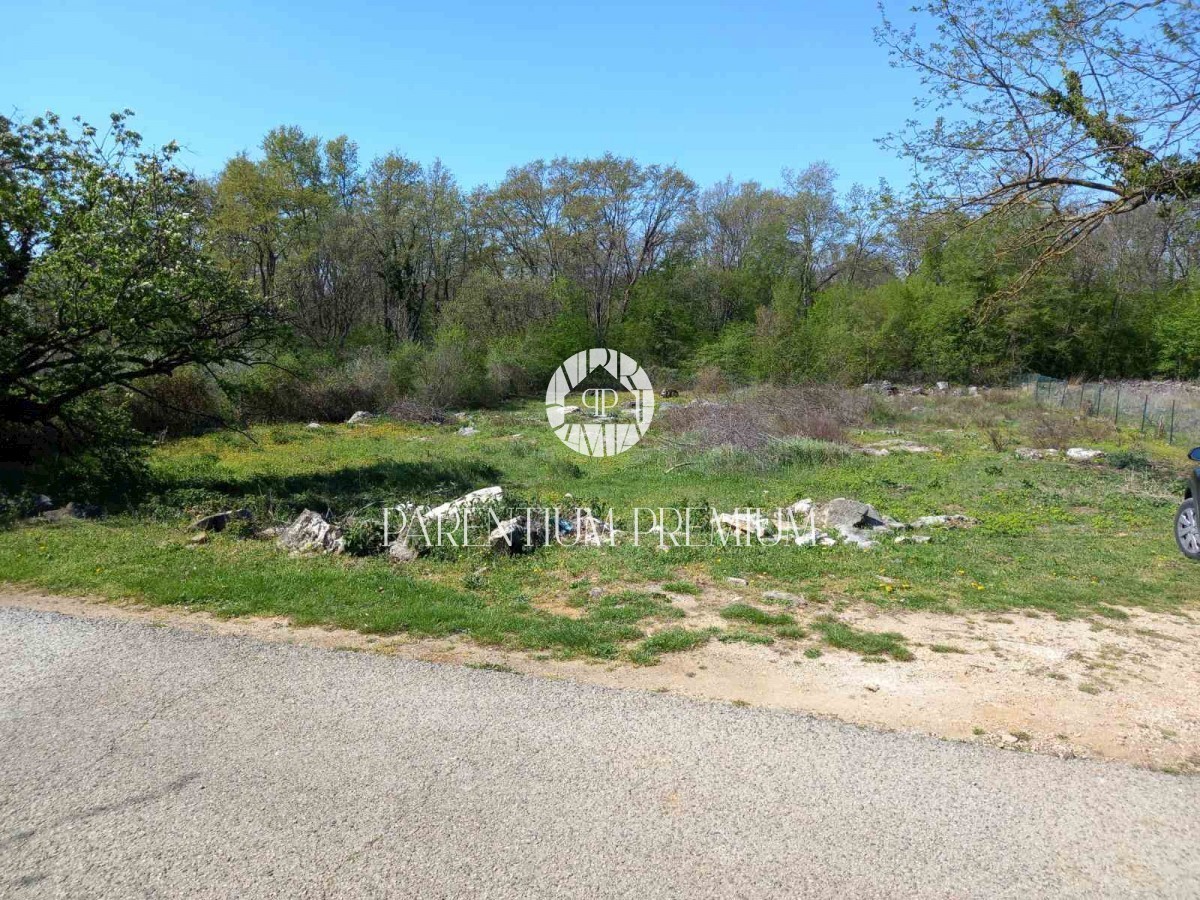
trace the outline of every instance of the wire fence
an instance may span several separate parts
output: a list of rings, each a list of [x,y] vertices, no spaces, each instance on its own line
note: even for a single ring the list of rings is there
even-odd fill
[[[1032,392],[1036,404],[1047,407],[1056,407],[1079,414],[1111,420],[1116,426],[1137,429],[1143,434],[1165,440],[1170,444],[1200,445],[1200,388],[1180,383],[1158,382],[1074,382],[1033,374],[1020,379],[1020,386]]]

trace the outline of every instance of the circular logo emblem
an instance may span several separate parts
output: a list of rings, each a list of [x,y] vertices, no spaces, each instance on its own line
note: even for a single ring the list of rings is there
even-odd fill
[[[562,364],[551,378],[546,395],[546,414],[551,427],[566,446],[581,454],[595,457],[612,456],[627,450],[638,442],[648,429],[652,419],[655,401],[651,382],[645,371],[631,358],[614,350],[596,348],[577,353]],[[579,403],[568,403],[569,396],[579,385],[582,389]],[[632,395],[622,401],[622,391]],[[596,386],[583,385],[585,381],[596,382]],[[621,391],[612,385],[620,385]]]

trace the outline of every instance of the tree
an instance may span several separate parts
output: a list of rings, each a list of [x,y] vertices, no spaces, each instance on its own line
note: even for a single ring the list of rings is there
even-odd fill
[[[607,154],[597,159],[539,161],[511,171],[493,194],[479,200],[480,223],[489,236],[498,269],[508,265],[535,277],[550,279],[563,275],[585,291],[587,316],[597,342],[603,343],[610,328],[624,317],[635,284],[664,258],[675,243],[695,195],[695,184],[676,168],[668,166],[641,166],[633,160]]]
[[[82,123],[74,135],[52,114],[20,124],[0,117],[0,420],[24,426],[47,426],[67,439],[86,443],[95,409],[91,401],[108,388],[121,387],[137,392],[143,379],[169,374],[187,364],[252,363],[273,333],[271,310],[211,260],[205,251],[202,192],[192,175],[174,165],[175,144],[153,151],[142,150],[140,136],[128,127],[129,111],[113,115],[106,133]]]
[[[783,177],[787,190],[787,234],[795,258],[794,273],[804,307],[811,305],[817,291],[827,285],[838,273],[838,265],[846,235],[845,219],[838,204],[834,182],[836,174],[827,163],[817,162],[798,172],[784,169]]]
[[[915,26],[903,30],[886,19],[877,33],[896,65],[917,70],[927,91],[917,102],[921,113],[937,113],[932,121],[914,122],[886,142],[916,164],[923,175],[919,190],[925,202],[978,215],[998,215],[1033,209],[1040,214],[1021,218],[1031,226],[1018,233],[1018,247],[1038,249],[1029,272],[1066,253],[1110,218],[1150,204],[1173,204],[1200,196],[1200,158],[1196,141],[1200,124],[1200,18],[1195,0],[1067,0],[1059,4],[1029,0],[933,0],[920,8],[936,27],[936,37],[920,38]]]

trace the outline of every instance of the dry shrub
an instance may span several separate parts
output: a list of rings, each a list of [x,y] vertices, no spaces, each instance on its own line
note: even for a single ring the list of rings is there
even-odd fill
[[[1035,446],[1049,448],[1063,448],[1114,440],[1119,436],[1119,431],[1110,419],[1089,417],[1042,410],[1038,410],[1030,415],[1023,429]]]
[[[705,366],[698,371],[695,378],[695,391],[704,394],[720,394],[728,392],[730,385],[728,380],[719,366]]]
[[[744,393],[724,402],[699,401],[667,410],[662,417],[667,430],[690,438],[701,449],[724,447],[742,450],[756,450],[777,441],[795,438],[807,438],[834,443],[844,443],[846,428],[866,424],[873,410],[873,399],[860,392],[829,386],[800,386],[784,388],[770,388]]]
[[[168,376],[147,379],[137,383],[137,391],[129,394],[129,409],[133,426],[145,434],[165,434],[173,437],[201,433],[221,425],[229,411],[219,388],[212,378],[198,369],[183,368]]]
[[[402,398],[387,409],[387,416],[398,421],[417,424],[445,424],[449,418],[444,408],[413,398]]]

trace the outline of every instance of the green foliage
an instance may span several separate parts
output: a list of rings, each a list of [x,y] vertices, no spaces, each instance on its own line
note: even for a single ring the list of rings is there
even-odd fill
[[[692,630],[679,627],[673,627],[659,631],[642,641],[630,651],[630,659],[640,665],[656,665],[659,661],[659,657],[665,653],[683,652],[694,649],[708,642],[710,638],[709,632]]]
[[[353,556],[369,556],[379,554],[385,549],[384,540],[384,529],[382,521],[368,518],[357,518],[350,521],[343,529],[345,552]]]
[[[813,626],[830,646],[853,651],[868,656],[889,656],[899,661],[910,661],[915,658],[911,651],[905,646],[906,640],[903,635],[895,632],[870,632],[857,629],[830,617],[825,617],[814,621]]]
[[[794,619],[791,615],[784,613],[770,613],[749,605],[737,603],[727,606],[720,611],[720,615],[727,620],[742,621],[758,625],[789,625],[794,624]]]

